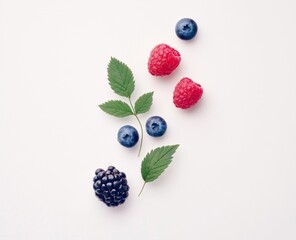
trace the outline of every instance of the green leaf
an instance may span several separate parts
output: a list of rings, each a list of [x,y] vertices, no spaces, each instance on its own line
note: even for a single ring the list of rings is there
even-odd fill
[[[145,182],[151,182],[158,178],[171,162],[172,160],[172,156],[175,152],[179,146],[180,145],[167,145],[169,146],[164,146],[157,148],[153,150],[145,156],[144,160],[142,161],[141,170],[142,177]]]
[[[115,93],[121,96],[127,97],[130,98],[132,93],[133,93],[135,87],[135,83],[132,71],[131,70],[126,64],[120,61],[115,58],[111,57],[111,59],[108,65],[108,80],[111,87]]]
[[[138,98],[136,102],[135,103],[135,113],[138,114],[148,112],[152,104],[153,98],[153,92],[149,92],[149,93],[144,94]]]
[[[105,112],[113,116],[120,117],[125,117],[131,115],[133,115],[133,113],[129,105],[126,103],[122,101],[118,100],[111,100],[99,105],[100,108]]]

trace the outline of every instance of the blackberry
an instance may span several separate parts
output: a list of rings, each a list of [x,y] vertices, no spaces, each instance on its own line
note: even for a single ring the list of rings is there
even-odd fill
[[[93,180],[93,187],[95,191],[96,196],[109,207],[115,207],[119,205],[124,203],[128,196],[129,186],[128,187],[126,176],[124,172],[121,172],[114,167],[113,166],[109,166],[107,170],[100,169],[100,168],[95,171],[95,176]]]

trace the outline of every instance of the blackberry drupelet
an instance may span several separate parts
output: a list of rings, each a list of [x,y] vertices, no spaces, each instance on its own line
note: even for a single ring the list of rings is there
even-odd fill
[[[94,179],[93,180],[93,187],[95,191],[96,196],[109,207],[115,207],[119,205],[124,203],[128,196],[129,186],[128,187],[126,176],[124,172],[121,172],[114,167],[110,165],[106,171],[100,168],[96,170]]]

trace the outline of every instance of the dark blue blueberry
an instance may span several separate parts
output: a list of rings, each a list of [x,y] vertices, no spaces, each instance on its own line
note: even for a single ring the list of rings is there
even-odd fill
[[[166,131],[167,129],[167,125],[166,121],[162,118],[158,116],[152,116],[154,117],[150,117],[146,122],[146,130],[149,135],[155,137],[159,137],[163,135]]]
[[[180,39],[184,40],[188,40],[192,39],[196,35],[198,31],[198,27],[195,21],[189,18],[184,18],[180,20],[179,20],[176,25],[175,30],[176,34]]]
[[[119,143],[124,146],[129,148],[135,146],[139,139],[139,135],[137,130],[133,127],[129,125],[124,125],[126,126],[121,127],[118,132],[117,138]]]

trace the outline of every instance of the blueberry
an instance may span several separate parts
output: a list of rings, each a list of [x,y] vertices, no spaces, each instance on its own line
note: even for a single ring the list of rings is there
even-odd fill
[[[139,139],[139,135],[137,130],[133,127],[129,125],[124,125],[126,126],[121,127],[118,132],[117,138],[119,143],[124,146],[129,148],[135,146]]]
[[[193,38],[197,34],[198,28],[198,27],[195,21],[189,18],[184,18],[180,20],[179,20],[176,25],[175,30],[176,34],[180,39],[185,40],[189,40]]]
[[[150,117],[146,122],[146,130],[149,135],[155,137],[159,137],[163,135],[166,131],[167,127],[167,125],[166,121],[162,118],[158,116],[152,116],[154,117]]]

